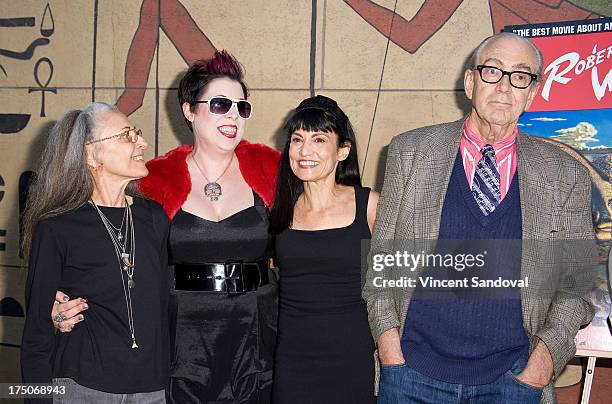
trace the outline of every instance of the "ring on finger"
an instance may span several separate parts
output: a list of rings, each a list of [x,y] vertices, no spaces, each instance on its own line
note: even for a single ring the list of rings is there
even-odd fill
[[[66,320],[66,318],[62,313],[58,313],[53,319],[54,322],[59,323],[60,323]]]

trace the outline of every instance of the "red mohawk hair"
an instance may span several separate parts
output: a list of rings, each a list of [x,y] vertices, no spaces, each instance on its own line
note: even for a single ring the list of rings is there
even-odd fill
[[[212,59],[202,62],[206,63],[206,69],[212,74],[221,74],[233,78],[237,81],[242,81],[243,77],[243,69],[239,62],[226,50],[216,51]]]
[[[181,108],[184,103],[188,103],[193,111],[197,101],[204,92],[212,80],[219,78],[228,78],[239,83],[243,90],[245,100],[248,96],[248,89],[243,79],[244,73],[242,66],[227,50],[216,51],[211,59],[204,59],[196,61],[187,71],[180,81],[178,92],[178,101]],[[187,125],[192,129],[191,123],[185,118]]]

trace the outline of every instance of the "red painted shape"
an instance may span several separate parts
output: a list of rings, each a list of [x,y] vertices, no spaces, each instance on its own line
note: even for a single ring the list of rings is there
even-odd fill
[[[408,20],[396,14],[393,20],[393,11],[378,5],[369,0],[343,0],[366,21],[382,34],[407,52],[414,53],[434,34],[442,27],[459,6],[463,0],[440,0],[432,1],[426,0],[412,19]]]
[[[126,62],[125,73],[125,89],[116,103],[118,109],[127,115],[131,114],[142,106],[144,96],[153,58],[159,38],[159,27],[163,30],[188,65],[199,59],[211,58],[216,50],[208,38],[199,28],[183,5],[177,0],[143,0],[140,12],[140,21],[131,43]]]
[[[414,53],[442,27],[454,13],[463,0],[425,0],[421,7],[412,19],[408,20],[396,14],[393,20],[393,11],[381,6],[370,0],[343,0],[367,22],[382,34],[403,49],[410,53]],[[576,6],[565,0],[489,0],[493,32],[499,32],[507,25],[531,24],[558,21],[596,18],[600,15]]]
[[[493,0],[489,0],[493,29],[494,32],[501,32],[505,26],[511,25],[532,24],[561,21],[580,20],[594,18],[599,18],[599,15],[578,7],[569,2],[564,0],[546,1],[546,2],[531,0],[515,0],[511,1]]]

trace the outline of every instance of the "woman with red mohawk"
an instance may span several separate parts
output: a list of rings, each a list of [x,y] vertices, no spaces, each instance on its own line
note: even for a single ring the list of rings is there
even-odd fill
[[[279,158],[279,152],[263,145],[251,144],[243,139],[246,123],[252,112],[240,64],[227,51],[219,51],[210,60],[194,62],[180,82],[178,96],[185,120],[194,134],[194,144],[182,146],[148,163],[149,175],[140,182],[140,190],[161,204],[172,221],[169,240],[171,263],[174,267],[174,286],[171,293],[170,310],[172,348],[169,390],[170,402],[261,403],[270,401],[277,314],[277,290],[268,263],[272,253],[271,237],[268,232],[268,211],[272,203]]]

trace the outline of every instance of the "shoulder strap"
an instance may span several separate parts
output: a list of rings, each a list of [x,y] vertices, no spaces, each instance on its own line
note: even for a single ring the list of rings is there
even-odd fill
[[[253,190],[252,190],[254,198],[254,206],[266,206],[264,202],[260,196]]]
[[[264,221],[266,223],[268,223],[269,219],[269,212],[262,198],[253,190],[254,202],[254,206],[256,210]]]
[[[356,223],[369,232],[369,228],[367,219],[368,199],[369,201],[370,188],[367,187],[355,186],[356,213],[355,219]]]

